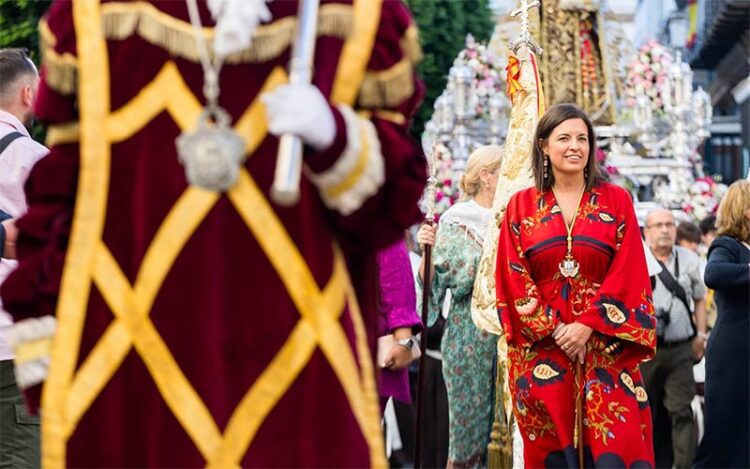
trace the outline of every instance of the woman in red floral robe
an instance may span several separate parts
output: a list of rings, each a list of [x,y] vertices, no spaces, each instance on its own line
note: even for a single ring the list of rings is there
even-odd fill
[[[514,411],[523,437],[526,467],[579,467],[578,440],[582,440],[585,467],[630,468],[654,467],[650,411],[638,363],[652,357],[655,349],[655,327],[651,294],[644,253],[631,198],[625,190],[600,180],[595,158],[595,141],[591,121],[575,105],[565,104],[552,107],[538,123],[532,160],[536,186],[519,192],[510,199],[500,232],[497,271],[498,313],[508,341],[509,372]],[[582,398],[582,439],[576,432],[576,397]]]

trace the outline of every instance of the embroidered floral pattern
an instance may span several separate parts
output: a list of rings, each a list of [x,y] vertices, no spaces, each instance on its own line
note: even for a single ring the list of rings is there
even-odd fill
[[[653,355],[655,343],[653,311],[643,249],[631,199],[625,191],[608,184],[602,184],[583,196],[572,233],[572,255],[580,262],[580,271],[575,278],[563,278],[557,266],[567,253],[567,232],[563,217],[550,191],[539,194],[534,188],[519,192],[511,198],[500,233],[497,276],[499,317],[508,341],[509,373],[515,413],[525,442],[525,462],[528,467],[543,467],[549,459],[576,455],[573,445],[574,412],[577,388],[576,381],[581,383],[584,402],[584,451],[589,461],[621,461],[627,468],[645,461],[652,466],[652,451],[649,444],[651,418],[637,363]],[[580,380],[576,380],[575,366],[550,336],[559,322],[570,323],[576,320],[593,328]]]

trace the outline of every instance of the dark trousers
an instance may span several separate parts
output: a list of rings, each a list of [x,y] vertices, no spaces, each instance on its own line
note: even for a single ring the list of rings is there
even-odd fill
[[[697,431],[692,413],[691,403],[695,395],[695,384],[693,374],[693,354],[690,340],[675,346],[659,345],[654,359],[641,365],[641,369],[652,412],[656,468],[669,468],[673,465],[677,468],[688,468],[692,466],[697,444]],[[672,454],[662,449],[667,448],[671,439]]]
[[[35,468],[40,467],[40,455],[39,418],[28,414],[26,406],[15,381],[13,360],[0,361],[0,468]]]
[[[421,454],[423,468],[437,468],[441,469],[446,467],[448,458],[449,427],[447,390],[442,373],[442,361],[431,357],[429,355],[425,357],[425,374],[426,378],[424,410],[424,421],[420,423],[422,435]],[[409,448],[412,454],[415,447],[416,436],[412,425],[411,429],[401,427],[401,436],[404,443],[404,449]],[[418,373],[410,373],[413,415],[417,414]]]

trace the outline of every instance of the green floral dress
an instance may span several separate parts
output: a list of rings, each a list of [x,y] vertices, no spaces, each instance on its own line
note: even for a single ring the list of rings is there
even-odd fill
[[[477,328],[471,318],[471,303],[473,284],[482,250],[482,234],[491,212],[471,200],[454,205],[441,218],[433,254],[435,274],[432,284],[428,325],[434,324],[441,310],[448,288],[451,293],[451,303],[442,340],[443,370],[449,400],[449,467],[481,467],[486,465],[486,452],[490,437],[494,404],[494,387],[497,337]]]

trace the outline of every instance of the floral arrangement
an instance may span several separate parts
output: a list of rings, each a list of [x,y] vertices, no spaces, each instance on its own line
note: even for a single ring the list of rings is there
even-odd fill
[[[474,81],[472,85],[476,92],[476,112],[478,117],[489,118],[489,98],[498,93],[505,94],[505,72],[498,59],[491,54],[485,44],[477,43],[469,33],[466,40],[466,46],[458,55],[454,63],[462,63],[468,65],[474,72]]]
[[[649,98],[654,111],[654,116],[662,116],[664,112],[664,103],[661,91],[665,82],[668,78],[668,71],[674,60],[673,56],[668,48],[654,40],[650,40],[641,47],[626,67],[627,71],[625,83],[625,100],[626,106],[632,109],[636,108],[637,97],[643,95]]]
[[[449,208],[458,201],[461,195],[459,187],[460,173],[453,171],[450,153],[447,148],[440,143],[437,147],[437,167],[435,199],[435,222]]]
[[[618,169],[614,166],[607,163],[607,154],[601,147],[597,147],[596,152],[596,158],[598,163],[601,170],[607,174],[611,177],[620,175]]]
[[[685,198],[681,204],[682,210],[690,216],[697,222],[709,215],[715,215],[718,209],[719,204],[726,192],[728,187],[710,176],[696,178],[695,183],[691,185]]]

